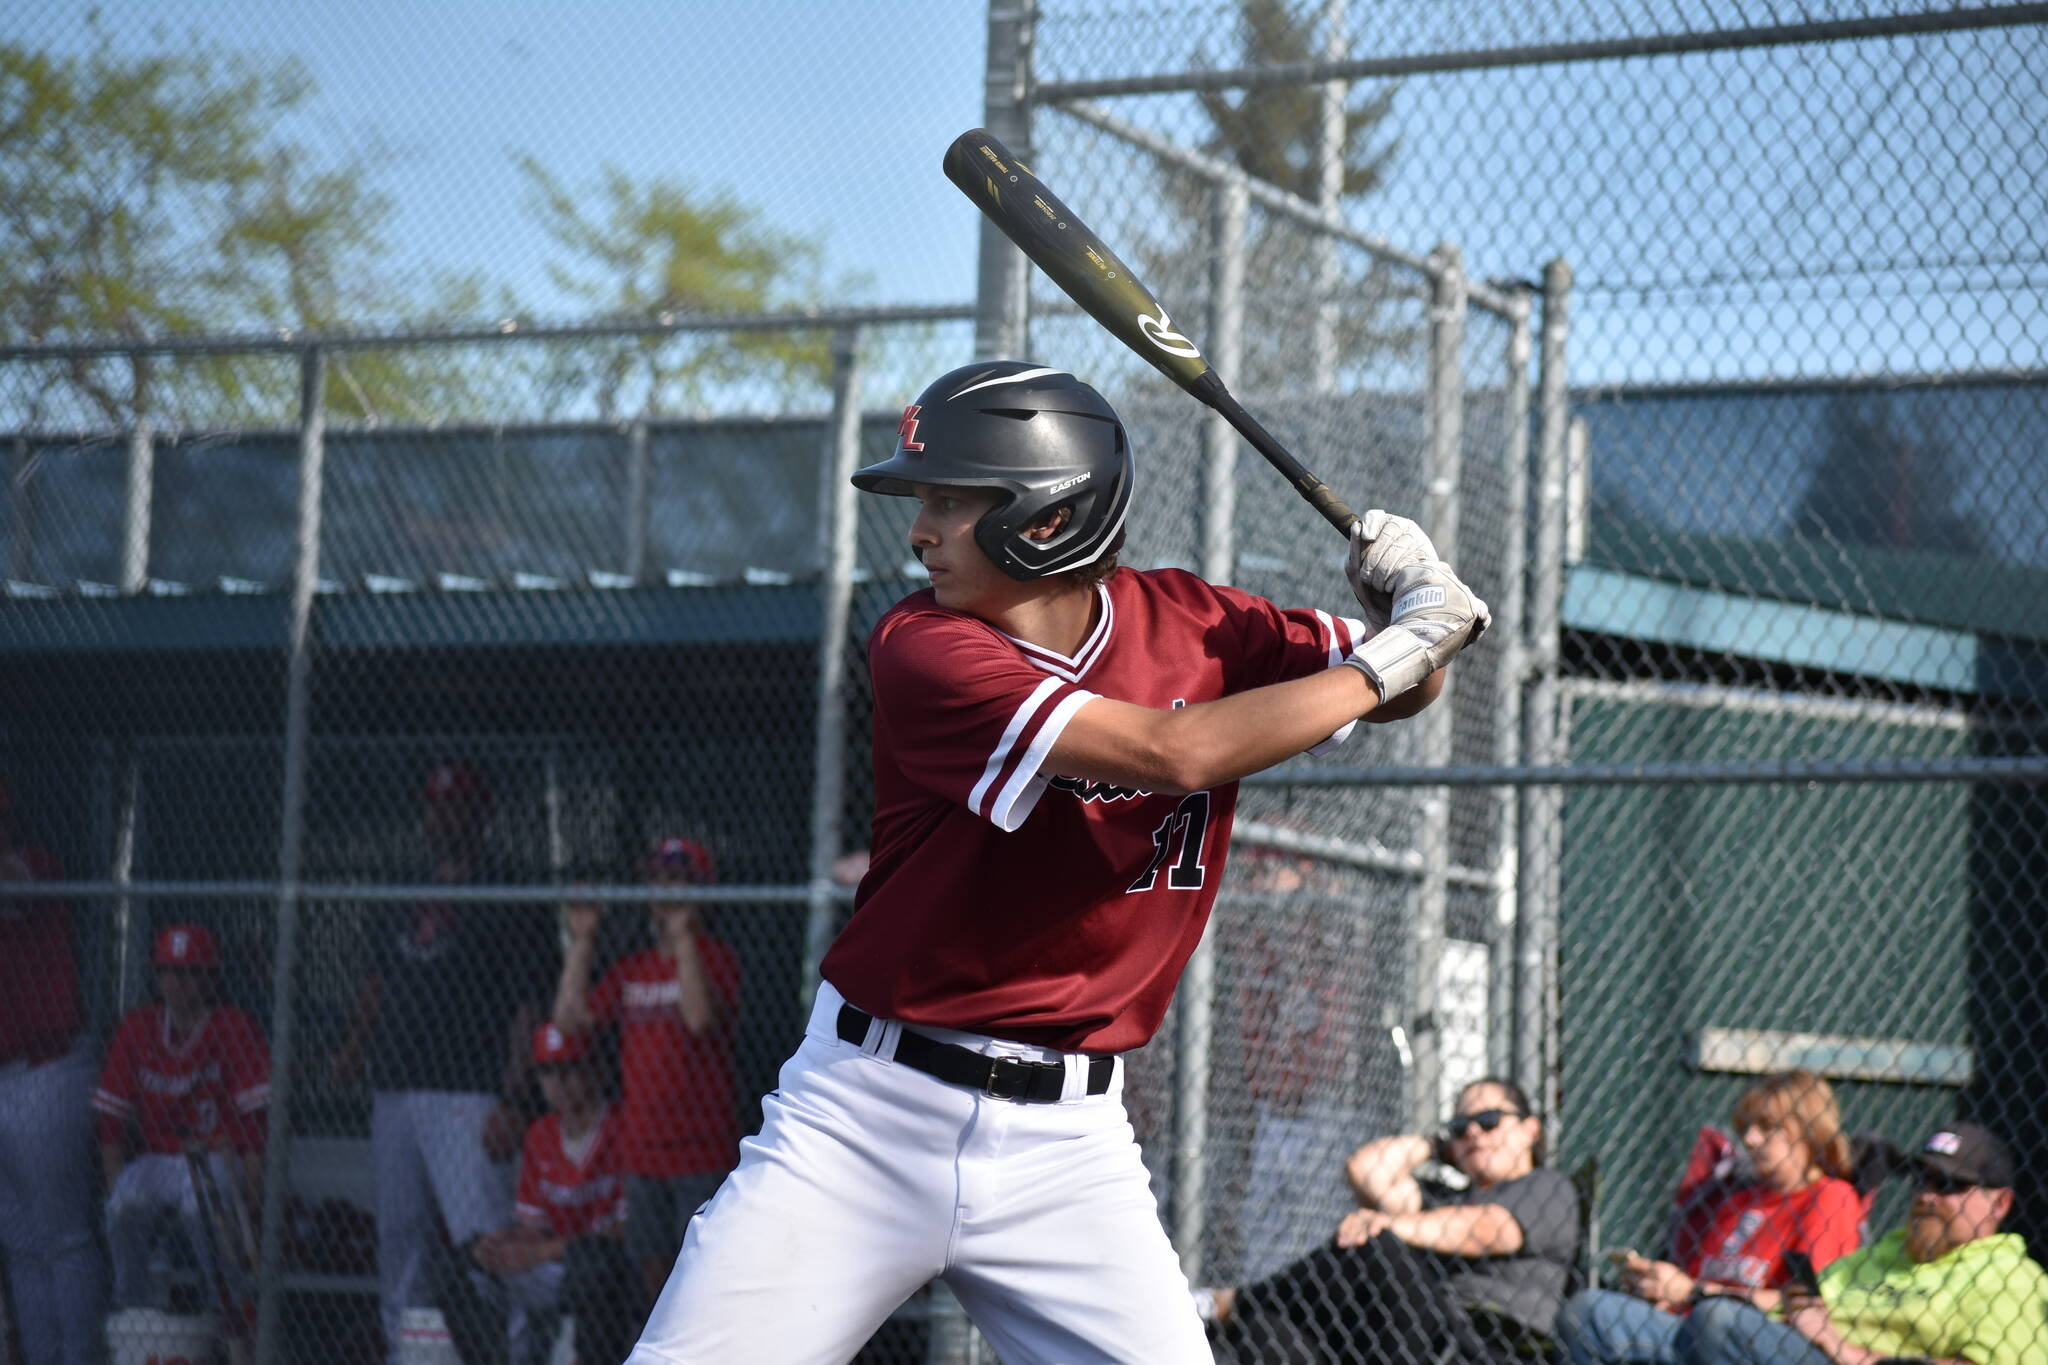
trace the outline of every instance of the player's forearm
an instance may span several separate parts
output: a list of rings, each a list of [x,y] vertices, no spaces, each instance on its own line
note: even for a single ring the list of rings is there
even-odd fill
[[[678,991],[677,1008],[682,1023],[690,1033],[699,1034],[706,1032],[717,1022],[717,1009],[703,969],[702,959],[694,935],[686,935],[674,950]]]
[[[1049,772],[1159,792],[1185,792],[1205,789],[1250,775],[1308,750],[1380,705],[1377,690],[1361,671],[1350,667],[1334,667],[1315,674],[1183,708],[1155,709],[1107,698],[1094,698],[1073,714],[1044,767]]]
[[[1521,1249],[1524,1241],[1519,1224],[1505,1208],[1495,1205],[1471,1205],[1400,1214],[1388,1226],[1398,1238],[1422,1249],[1459,1257],[1509,1256]]]
[[[1374,1140],[1359,1148],[1346,1163],[1346,1176],[1363,1206],[1389,1213],[1419,1212],[1421,1206],[1421,1191],[1412,1173],[1432,1155],[1428,1139],[1413,1135],[1397,1135]]]
[[[592,1023],[588,1007],[589,972],[593,953],[593,943],[586,939],[572,939],[565,954],[552,1011],[552,1023],[566,1032],[582,1032]]]
[[[1441,693],[1448,673],[1448,666],[1433,673],[1419,685],[1383,704],[1362,718],[1368,723],[1379,724],[1404,720],[1415,716],[1435,701]]]

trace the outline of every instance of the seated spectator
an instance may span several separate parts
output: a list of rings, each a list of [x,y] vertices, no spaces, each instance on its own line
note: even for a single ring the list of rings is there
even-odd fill
[[[1869,1247],[1847,1253],[1820,1273],[1818,1297],[1788,1292],[1774,1315],[1736,1295],[1703,1297],[1679,1330],[1674,1358],[1682,1365],[1875,1365],[1882,1361],[1965,1362],[1969,1365],[2037,1365],[2048,1358],[2048,1272],[2029,1258],[2020,1236],[1998,1230],[2012,1208],[2014,1173],[2011,1157],[2001,1141],[1977,1124],[1953,1123],[1929,1135],[1915,1158],[1916,1188],[1905,1224]]]
[[[160,1211],[175,1208],[208,1284],[218,1268],[233,1285],[242,1277],[238,1265],[216,1267],[191,1169],[184,1158],[188,1146],[202,1149],[222,1190],[238,1189],[248,1209],[259,1208],[270,1076],[267,1044],[255,1020],[237,1008],[216,1003],[218,953],[211,933],[201,925],[181,924],[164,929],[155,940],[153,960],[160,1001],[131,1010],[117,1030],[94,1099],[107,1190],[106,1227],[114,1274],[115,1307],[154,1306],[147,1272]],[[130,1123],[139,1132],[139,1151],[131,1154]]]
[[[1377,1139],[1354,1152],[1346,1170],[1362,1206],[1341,1221],[1333,1242],[1261,1281],[1240,1289],[1197,1290],[1197,1308],[1211,1321],[1220,1362],[1362,1361],[1393,1365],[1512,1361],[1545,1347],[1580,1241],[1577,1195],[1568,1177],[1544,1166],[1543,1127],[1518,1086],[1490,1077],[1465,1086],[1440,1138],[1408,1135]],[[1432,1158],[1446,1161],[1466,1177],[1465,1189],[1417,1179],[1416,1171]]]
[[[567,913],[570,938],[554,1006],[554,1023],[568,1033],[614,1023],[620,1027],[622,1138],[628,1198],[627,1250],[640,1267],[649,1304],[661,1291],[689,1220],[717,1189],[737,1155],[738,1138],[729,1026],[739,996],[740,972],[733,950],[703,929],[699,906],[686,902],[653,902],[648,909],[655,946],[619,959],[591,990],[591,961],[602,909],[594,905],[572,906]],[[704,885],[715,881],[715,866],[702,844],[679,836],[657,840],[641,867],[653,885]]]
[[[605,1103],[587,1039],[543,1023],[533,1035],[532,1058],[549,1111],[527,1128],[519,1170],[513,1223],[482,1233],[439,1266],[435,1287],[453,1339],[466,1365],[522,1365],[545,1358],[549,1343],[540,1329],[561,1312],[574,1316],[578,1365],[619,1365],[629,1351],[643,1316],[632,1267],[622,1245],[625,1210],[618,1118]]]
[[[1739,1295],[1765,1309],[1777,1308],[1788,1274],[1786,1253],[1802,1253],[1819,1269],[1858,1246],[1864,1204],[1853,1184],[1850,1150],[1831,1087],[1812,1072],[1796,1070],[1764,1078],[1744,1092],[1733,1110],[1733,1127],[1750,1161],[1745,1179],[1704,1181],[1682,1192],[1670,1260],[1650,1260],[1629,1251],[1618,1255],[1621,1290],[1591,1289],[1572,1297],[1560,1314],[1555,1336],[1569,1365],[1671,1362],[1682,1317],[1697,1294]]]

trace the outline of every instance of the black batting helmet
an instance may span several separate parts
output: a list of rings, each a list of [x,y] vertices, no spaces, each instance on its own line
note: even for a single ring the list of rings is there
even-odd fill
[[[864,491],[908,496],[916,484],[993,489],[1004,496],[975,526],[976,543],[1005,574],[1020,581],[1041,578],[1093,564],[1120,546],[1135,473],[1125,428],[1107,401],[1090,386],[1060,369],[1019,361],[992,361],[963,366],[933,381],[903,413],[897,450],[889,460],[855,471],[851,480]],[[1023,531],[1061,505],[1073,508],[1069,524],[1048,540],[1028,539]]]

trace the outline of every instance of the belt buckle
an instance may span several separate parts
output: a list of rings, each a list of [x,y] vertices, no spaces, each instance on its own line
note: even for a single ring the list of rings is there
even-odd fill
[[[989,1076],[982,1089],[983,1096],[1003,1100],[1020,1100],[1029,1093],[1030,1079],[1036,1064],[1014,1056],[999,1055],[992,1058]],[[1009,1068],[1007,1081],[1005,1067]]]

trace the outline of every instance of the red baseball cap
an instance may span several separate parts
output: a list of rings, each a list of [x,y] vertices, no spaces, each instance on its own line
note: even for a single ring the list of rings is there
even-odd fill
[[[436,766],[428,773],[423,794],[428,801],[446,801],[488,807],[492,799],[489,783],[477,769],[461,762],[446,762]]]
[[[716,866],[713,857],[704,845],[693,839],[678,835],[657,839],[641,862],[642,870],[647,873],[664,872],[678,874],[684,882],[706,884],[717,881]]]
[[[535,1030],[532,1043],[532,1058],[535,1065],[544,1066],[586,1061],[590,1055],[590,1043],[588,1034],[566,1032],[551,1023],[544,1023]]]
[[[203,926],[192,924],[179,924],[164,928],[156,937],[153,956],[154,965],[196,968],[213,968],[218,966],[217,948],[211,932]]]

